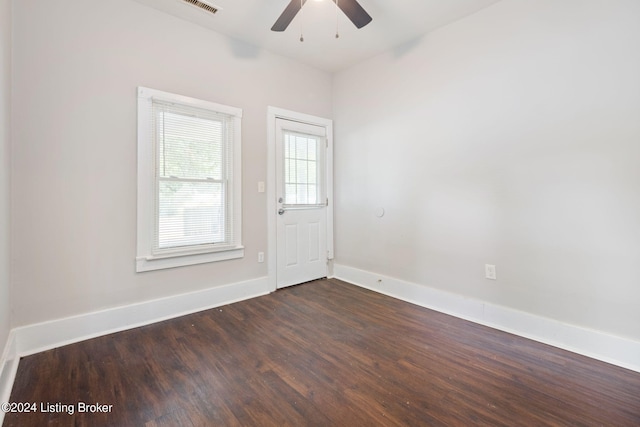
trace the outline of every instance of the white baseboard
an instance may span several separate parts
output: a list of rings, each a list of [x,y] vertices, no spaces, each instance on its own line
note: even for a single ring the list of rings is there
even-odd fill
[[[267,277],[256,279],[138,303],[20,327],[14,329],[17,355],[21,357],[54,348],[88,339],[161,321],[212,308],[263,295],[269,294]]]
[[[627,339],[601,332],[563,323],[558,321],[451,293],[358,269],[337,264],[334,267],[334,275],[337,279],[424,307],[540,342],[638,372],[640,372],[640,342]]]
[[[5,346],[0,358],[0,403],[9,401],[10,395],[17,370],[19,358],[17,355],[15,343],[15,334],[12,330],[9,335]],[[2,425],[4,417],[4,412],[0,410],[0,425]]]

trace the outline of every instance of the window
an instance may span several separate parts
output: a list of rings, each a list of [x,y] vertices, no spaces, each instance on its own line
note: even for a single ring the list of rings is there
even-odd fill
[[[138,89],[138,239],[137,272],[238,258],[244,256],[241,241],[241,169],[240,121],[243,112],[239,109],[146,88]]]
[[[324,203],[321,184],[323,180],[323,165],[320,160],[323,158],[324,138],[313,135],[284,130],[284,165],[285,205],[318,205]]]

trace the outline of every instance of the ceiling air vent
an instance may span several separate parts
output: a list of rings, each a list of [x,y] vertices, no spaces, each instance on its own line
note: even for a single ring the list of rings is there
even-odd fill
[[[182,0],[185,2],[199,8],[212,14],[216,14],[220,9],[220,8],[209,3],[204,1],[198,0]]]

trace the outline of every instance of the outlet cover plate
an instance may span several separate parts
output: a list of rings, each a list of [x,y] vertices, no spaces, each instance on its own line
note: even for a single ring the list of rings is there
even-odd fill
[[[497,279],[496,274],[496,266],[494,265],[489,264],[485,264],[485,277],[488,279],[492,280],[496,280]]]

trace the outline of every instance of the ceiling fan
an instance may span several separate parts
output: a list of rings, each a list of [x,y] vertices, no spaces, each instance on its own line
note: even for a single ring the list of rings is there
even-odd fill
[[[357,28],[361,28],[371,22],[372,18],[362,7],[356,0],[332,0],[345,14],[353,23]],[[271,28],[272,31],[282,32],[287,28],[307,0],[291,0],[283,12]]]

